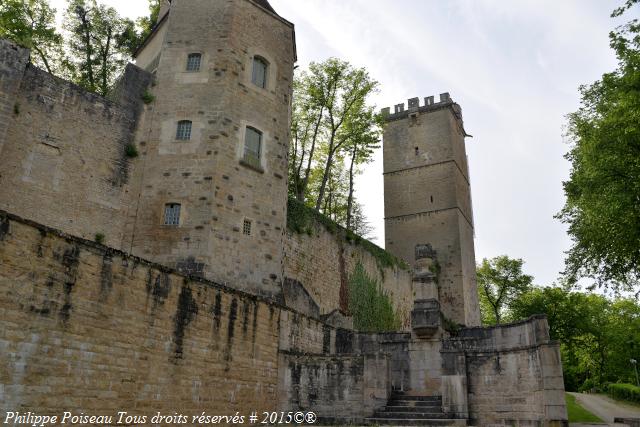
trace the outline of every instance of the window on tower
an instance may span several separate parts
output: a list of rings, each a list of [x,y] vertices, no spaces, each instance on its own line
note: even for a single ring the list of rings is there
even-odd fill
[[[260,168],[260,161],[262,146],[262,132],[252,127],[247,127],[245,135],[245,144],[244,148],[243,161],[256,168]]]
[[[201,60],[202,55],[199,53],[192,53],[188,55],[187,62],[186,70],[190,72],[196,72],[200,70]]]
[[[183,120],[178,122],[176,134],[176,139],[179,140],[189,140],[191,136],[192,124],[192,122],[188,120]]]
[[[169,203],[165,205],[164,218],[164,225],[171,225],[176,226],[180,224],[180,215],[181,205],[176,203]]]
[[[261,88],[266,88],[268,65],[267,61],[265,59],[258,56],[254,56],[253,60],[252,73],[252,83]]]

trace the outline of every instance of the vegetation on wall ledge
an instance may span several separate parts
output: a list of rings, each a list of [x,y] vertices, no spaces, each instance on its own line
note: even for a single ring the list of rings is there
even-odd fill
[[[367,275],[362,264],[358,262],[349,280],[349,311],[353,317],[354,327],[356,330],[369,332],[380,332],[398,330],[401,326],[401,322],[400,317],[393,307],[391,299],[378,283]]]
[[[380,268],[390,268],[397,267],[405,269],[409,268],[406,263],[368,240],[361,237],[351,231],[346,229],[314,209],[295,199],[289,197],[287,212],[287,228],[293,232],[300,234],[306,234],[310,236],[314,233],[314,228],[319,225],[323,225],[328,232],[342,238],[347,242],[359,245],[373,256]]]

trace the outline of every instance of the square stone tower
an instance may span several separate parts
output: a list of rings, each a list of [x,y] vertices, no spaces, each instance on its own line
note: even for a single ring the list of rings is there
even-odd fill
[[[393,114],[388,107],[381,111],[386,119],[383,139],[385,228],[385,245],[387,250],[413,265],[416,259],[416,246],[428,244],[435,250],[437,262],[434,268],[437,273],[438,298],[442,312],[449,320],[468,326],[476,326],[480,324],[475,267],[473,220],[468,169],[465,148],[465,134],[460,106],[452,101],[448,93],[442,93],[439,102],[434,102],[434,97],[427,97],[421,107],[418,98],[409,99],[407,110],[402,103],[395,106]]]
[[[136,54],[137,65],[155,74],[155,82],[150,91],[152,96],[137,131],[137,143],[140,155],[136,162],[132,185],[133,201],[128,217],[128,240],[122,246],[136,255],[174,267],[187,274],[200,276],[275,299],[280,299],[283,268],[283,235],[286,226],[287,186],[287,152],[294,63],[296,59],[294,26],[276,13],[266,0],[174,0],[162,4],[161,16],[155,29]]]

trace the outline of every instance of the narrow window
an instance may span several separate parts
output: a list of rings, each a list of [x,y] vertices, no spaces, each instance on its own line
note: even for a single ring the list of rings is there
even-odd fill
[[[255,85],[261,88],[266,88],[267,73],[268,65],[266,61],[262,58],[257,56],[253,58],[252,81]]]
[[[201,56],[203,56],[199,53],[192,53],[188,55],[187,61],[187,65],[186,70],[190,72],[196,72],[200,70],[201,60]]]
[[[262,142],[262,133],[256,129],[251,127],[247,127],[245,137],[244,160],[246,162],[253,166],[260,167],[261,146]]]
[[[170,203],[165,205],[164,220],[164,225],[179,225],[180,221],[180,211],[181,205],[176,203]]]
[[[430,200],[432,204],[434,200],[432,195],[431,194],[430,199]]]
[[[419,153],[419,148],[417,147],[415,147],[415,155],[417,156]]]
[[[246,235],[250,236],[251,234],[251,230],[252,224],[250,220],[246,219],[245,219],[243,223],[243,234]]]
[[[176,137],[177,140],[189,140],[191,136],[192,122],[187,120],[183,120],[178,122]]]

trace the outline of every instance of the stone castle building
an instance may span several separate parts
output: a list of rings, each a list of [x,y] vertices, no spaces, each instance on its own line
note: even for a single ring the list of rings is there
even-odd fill
[[[379,424],[551,426],[567,424],[559,346],[550,340],[545,316],[494,328],[481,328],[476,287],[471,198],[461,108],[446,94],[396,105],[393,113],[385,108],[384,163],[386,249],[410,267],[368,242],[360,243],[312,218],[309,233],[296,233],[287,222],[287,161],[293,73],[296,56],[294,25],[277,14],[267,0],[175,0],[163,3],[159,21],[106,100],[30,65],[28,50],[0,40],[0,309],[1,313],[0,356],[9,363],[0,368],[0,410],[57,414],[67,411],[109,416],[123,410],[137,416],[172,413],[222,415],[268,411],[314,411],[322,420]],[[388,296],[402,325],[397,332],[373,333],[355,330],[346,310],[349,277],[360,267]]]

